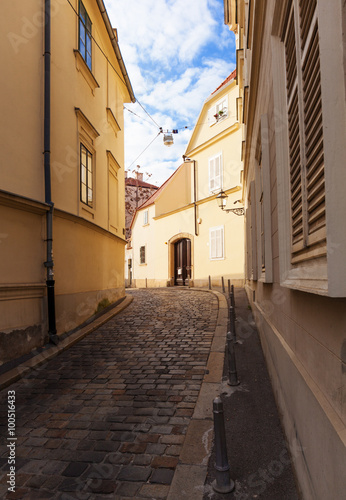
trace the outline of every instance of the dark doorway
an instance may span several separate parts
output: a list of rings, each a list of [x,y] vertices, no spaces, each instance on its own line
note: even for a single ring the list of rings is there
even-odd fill
[[[188,284],[188,280],[191,279],[191,240],[186,238],[180,240],[174,244],[174,267],[175,273],[174,280],[174,284],[182,286]]]

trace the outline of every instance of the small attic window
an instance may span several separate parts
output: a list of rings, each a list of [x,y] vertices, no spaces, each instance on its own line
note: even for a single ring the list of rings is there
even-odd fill
[[[214,104],[208,111],[208,119],[209,127],[228,117],[228,96],[224,96],[224,97]]]

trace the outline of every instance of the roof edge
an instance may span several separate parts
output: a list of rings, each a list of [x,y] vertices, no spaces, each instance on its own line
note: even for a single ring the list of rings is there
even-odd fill
[[[115,53],[122,73],[132,102],[136,102],[136,98],[126,69],[124,61],[122,57],[119,45],[116,37],[113,30],[108,14],[105,6],[103,0],[96,0],[102,16],[113,47]]]

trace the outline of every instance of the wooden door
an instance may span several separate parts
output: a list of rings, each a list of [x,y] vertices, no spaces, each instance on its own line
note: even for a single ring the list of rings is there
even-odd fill
[[[174,257],[175,281],[175,285],[183,286],[188,284],[188,281],[191,277],[191,240],[186,238],[182,239],[175,243],[174,248]]]

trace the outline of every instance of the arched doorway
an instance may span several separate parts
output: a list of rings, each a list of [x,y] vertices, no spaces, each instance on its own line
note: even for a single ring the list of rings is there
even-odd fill
[[[178,285],[182,286],[187,285],[191,277],[191,240],[188,238],[182,238],[174,243],[174,285]]]

